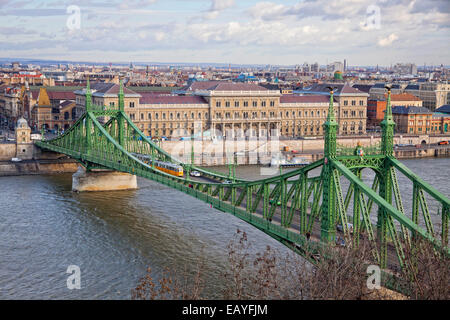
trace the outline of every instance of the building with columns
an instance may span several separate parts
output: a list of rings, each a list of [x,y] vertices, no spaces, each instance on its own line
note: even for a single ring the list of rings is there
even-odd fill
[[[323,124],[327,116],[329,101],[329,95],[326,89],[314,94],[294,95],[284,95],[278,90],[272,90],[252,83],[234,83],[222,81],[197,81],[171,95],[161,95],[149,93],[137,93],[124,87],[125,111],[142,132],[149,136],[184,137],[207,131],[209,136],[248,137],[260,137],[279,136],[290,137],[323,135]],[[346,84],[337,89],[334,102],[336,117],[340,123],[339,135],[364,134],[366,130],[366,111],[368,94]],[[91,85],[93,104],[97,105],[116,106],[118,102],[119,85],[112,83],[98,83]],[[86,89],[75,91],[78,117],[84,112]]]

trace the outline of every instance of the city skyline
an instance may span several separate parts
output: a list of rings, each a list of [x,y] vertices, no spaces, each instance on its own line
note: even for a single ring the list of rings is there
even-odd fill
[[[152,61],[164,63],[212,63],[294,65],[306,62],[324,64],[347,59],[349,65],[369,66],[382,65],[388,66],[397,62],[412,62],[418,65],[450,65],[448,35],[450,24],[450,4],[446,1],[387,1],[383,0],[375,1],[355,0],[333,1],[312,0],[306,1],[204,0],[180,1],[143,0],[113,1],[35,1],[1,0],[0,7],[3,23],[0,39],[0,58],[57,59],[106,63],[114,63],[130,61],[137,63]]]

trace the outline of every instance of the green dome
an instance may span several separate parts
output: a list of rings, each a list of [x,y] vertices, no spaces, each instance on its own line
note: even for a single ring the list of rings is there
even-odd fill
[[[342,72],[340,71],[336,71],[334,74],[334,79],[337,80],[343,80]]]

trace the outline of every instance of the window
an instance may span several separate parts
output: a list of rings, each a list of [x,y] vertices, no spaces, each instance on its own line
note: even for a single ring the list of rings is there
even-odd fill
[[[252,104],[253,107],[257,107],[257,101],[253,101]]]
[[[157,112],[155,115],[155,119],[158,120],[159,119],[159,115]]]
[[[151,120],[152,118],[151,113],[148,113],[148,119]]]
[[[166,114],[164,113],[162,113],[162,118],[165,119],[166,119]]]
[[[225,107],[230,107],[230,102],[228,101],[225,102]]]
[[[243,104],[244,107],[248,107],[248,101],[244,101]]]
[[[141,120],[144,120],[144,113],[141,113]]]
[[[344,106],[348,106],[348,101],[346,100],[344,100]]]
[[[134,108],[135,107],[135,103],[134,102],[130,102],[129,105],[130,108]]]
[[[352,106],[355,106],[356,105],[356,101],[354,100],[352,100],[351,103]]]
[[[270,107],[274,107],[275,105],[275,101],[270,101]]]
[[[262,107],[266,107],[266,101],[262,101],[261,104]]]
[[[110,102],[110,107],[114,107],[115,106],[115,102]]]
[[[364,101],[362,100],[360,100],[359,103],[360,106],[364,106]]]
[[[135,115],[136,114],[132,113],[131,112],[130,117],[131,120],[135,120]]]
[[[239,107],[240,105],[239,101],[235,101],[234,105],[235,107]]]
[[[216,107],[221,107],[221,102],[220,101],[216,101]]]

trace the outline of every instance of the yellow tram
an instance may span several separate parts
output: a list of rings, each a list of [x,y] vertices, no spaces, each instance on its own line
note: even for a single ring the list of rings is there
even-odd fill
[[[183,167],[180,165],[172,163],[156,160],[155,159],[154,167],[159,170],[172,175],[180,177],[184,176]],[[141,154],[133,154],[133,156],[134,156],[143,162],[149,165],[153,164],[152,163],[152,160],[150,156]]]

